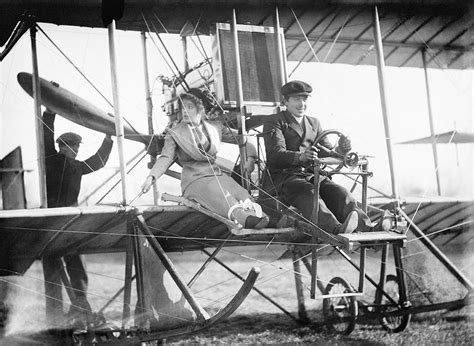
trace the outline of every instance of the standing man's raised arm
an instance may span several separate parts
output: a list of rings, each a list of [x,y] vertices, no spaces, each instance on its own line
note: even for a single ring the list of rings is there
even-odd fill
[[[55,113],[48,109],[43,112],[42,120],[43,124],[43,134],[44,142],[45,156],[48,157],[57,154],[55,147],[54,136],[54,129]]]
[[[108,159],[113,146],[113,141],[110,135],[106,135],[103,141],[101,146],[95,154],[84,161],[81,167],[82,174],[88,174],[101,168],[104,167]]]

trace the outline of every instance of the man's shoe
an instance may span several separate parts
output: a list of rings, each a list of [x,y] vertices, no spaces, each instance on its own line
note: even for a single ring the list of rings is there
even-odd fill
[[[391,230],[392,226],[392,216],[389,210],[385,210],[381,219],[372,229],[373,232],[387,232]]]
[[[0,301],[0,330],[6,327],[7,321],[9,314],[9,308],[4,302]]]
[[[246,218],[245,223],[245,228],[250,229],[260,229],[264,228],[268,225],[269,221],[269,220],[268,216],[264,215],[262,217],[252,216],[254,215],[250,215]]]
[[[358,225],[359,218],[358,217],[358,213],[355,211],[351,211],[353,212],[350,212],[343,224],[340,225],[336,227],[336,231],[335,234],[347,234],[352,233],[357,229]]]
[[[69,311],[66,315],[66,326],[80,333],[85,332],[88,330],[88,318],[86,313],[85,313],[74,311],[73,312]]]
[[[103,314],[104,313],[98,312],[96,313],[92,313],[91,320],[89,324],[89,327],[93,329],[100,329],[105,327],[106,325],[107,327],[107,322]]]

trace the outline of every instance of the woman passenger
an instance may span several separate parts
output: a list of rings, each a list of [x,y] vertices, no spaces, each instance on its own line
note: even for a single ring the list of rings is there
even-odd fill
[[[173,127],[168,130],[162,152],[142,186],[142,192],[147,193],[155,180],[159,179],[173,163],[176,158],[182,166],[181,187],[183,196],[198,203],[221,216],[226,217],[247,228],[265,228],[269,221],[268,216],[263,213],[260,206],[254,202],[249,193],[216,164],[216,157],[222,140],[236,142],[236,133],[229,129],[219,120],[207,120],[204,105],[208,100],[201,90],[193,88],[180,96],[182,108],[183,119]],[[245,167],[249,173],[253,171],[257,155],[255,146],[247,141],[247,161]]]

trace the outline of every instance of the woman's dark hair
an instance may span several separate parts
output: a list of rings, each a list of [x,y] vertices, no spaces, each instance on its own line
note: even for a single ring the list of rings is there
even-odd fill
[[[212,97],[208,91],[207,90],[203,90],[196,88],[191,88],[187,93],[192,95],[199,99],[201,102],[203,106],[206,113],[206,114],[211,111],[214,106],[214,101]]]
[[[193,94],[189,93],[184,93],[180,95],[180,99],[183,100],[187,99],[193,102],[199,110],[200,111],[205,111],[205,108],[201,99],[197,97]]]

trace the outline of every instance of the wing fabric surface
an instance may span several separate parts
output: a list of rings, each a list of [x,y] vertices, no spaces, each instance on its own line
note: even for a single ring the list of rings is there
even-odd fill
[[[262,234],[228,239],[229,231],[226,225],[212,218],[187,207],[166,205],[134,208],[113,206],[73,207],[46,209],[0,210],[0,275],[23,274],[36,259],[53,255],[62,256],[75,253],[85,254],[122,252],[126,250],[128,243],[127,223],[132,222],[138,213],[142,213],[147,224],[166,252],[196,250],[216,246],[225,241],[227,246],[234,246],[246,244],[266,244],[272,239],[273,243],[302,242],[307,240],[306,235],[293,232],[276,236]]]
[[[273,26],[272,17],[275,11],[275,5],[279,6],[280,25],[284,29],[287,61],[319,61],[357,65],[374,65],[376,60],[373,45],[373,2],[340,0],[320,1],[301,0],[297,1],[222,1],[210,2],[205,0],[173,1],[136,0],[126,2],[123,18],[116,23],[119,30],[149,31],[144,19],[155,23],[158,31],[177,34],[190,23],[196,33],[207,35],[215,23],[226,23],[232,18],[232,8],[236,9],[239,23]],[[422,1],[398,0],[394,1],[377,1],[382,35],[386,49],[385,64],[389,66],[423,67],[422,50],[426,50],[428,56],[427,63],[429,68],[467,69],[471,67],[472,56],[471,21],[472,8],[469,1],[449,0],[429,0]],[[14,33],[18,22],[26,15],[33,15],[38,22],[87,27],[103,28],[101,17],[101,1],[70,1],[58,0],[40,1],[26,0],[22,1],[0,0],[0,45],[10,47],[0,54],[0,59],[4,58],[16,41]],[[313,48],[306,43],[306,37]],[[318,57],[312,54],[312,49]]]
[[[467,261],[467,254],[471,254],[473,250],[472,242],[474,229],[474,201],[461,201],[442,199],[432,201],[424,200],[409,200],[404,207],[404,211],[408,216],[430,241],[447,253],[449,259],[459,261],[458,256],[463,257],[462,264],[458,268],[469,280],[473,280],[472,271],[468,271],[470,267],[463,262]],[[415,232],[412,225],[407,232],[407,246],[403,249],[402,258],[406,280],[409,300],[414,307],[458,301],[462,302],[465,298],[469,291],[458,278],[427,246],[420,235]],[[384,208],[383,204],[378,206]]]

